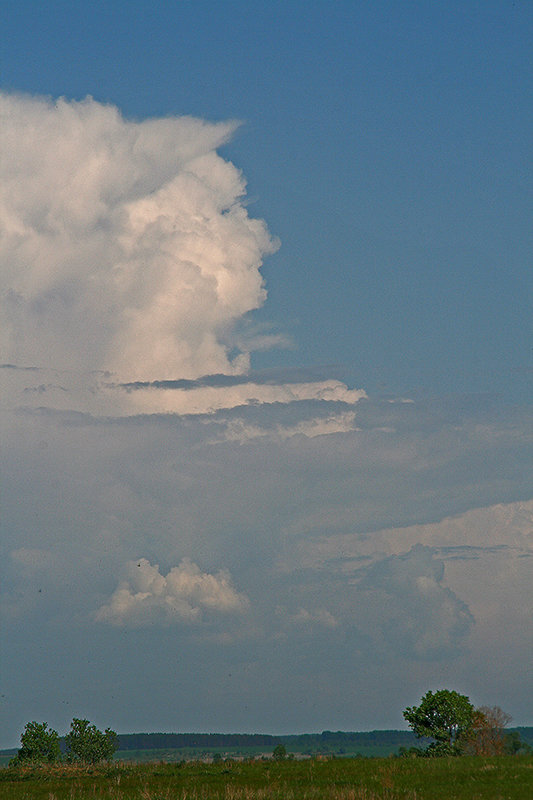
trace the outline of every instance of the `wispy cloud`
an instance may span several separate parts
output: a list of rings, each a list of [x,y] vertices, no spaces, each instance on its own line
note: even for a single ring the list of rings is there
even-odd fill
[[[365,390],[352,388],[336,378],[321,378],[316,371],[300,369],[233,375],[218,374],[203,376],[195,380],[181,379],[120,383],[110,380],[108,373],[40,368],[37,372],[40,381],[30,380],[37,373],[16,369],[6,370],[2,382],[6,404],[13,408],[36,409],[87,414],[96,420],[144,415],[168,414],[215,418],[234,409],[252,416],[254,407],[269,406],[278,408],[278,414],[283,414],[282,409],[299,408],[299,412],[290,411],[285,414],[291,428],[302,420],[308,428],[309,416],[315,416],[320,423],[323,418],[334,420],[344,429],[350,429],[347,413],[353,421],[356,404],[367,397]]]

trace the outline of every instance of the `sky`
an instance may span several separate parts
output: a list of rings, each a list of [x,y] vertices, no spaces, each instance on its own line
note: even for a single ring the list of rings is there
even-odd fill
[[[531,385],[533,354],[531,334],[533,6],[530,2],[354,2],[156,1],[7,3],[2,26],[0,195],[2,352],[1,747],[15,747],[26,721],[46,721],[63,735],[75,716],[118,731],[296,732],[405,728],[402,711],[431,689],[456,688],[478,705],[500,705],[518,725],[533,725],[533,514]]]

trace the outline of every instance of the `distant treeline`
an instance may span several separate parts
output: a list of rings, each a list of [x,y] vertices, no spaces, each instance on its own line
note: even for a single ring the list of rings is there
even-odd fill
[[[176,733],[141,733],[139,734],[119,734],[117,740],[117,750],[175,749],[190,748],[200,748],[209,750],[227,747],[273,747],[280,742],[280,737],[276,737],[265,734]]]
[[[296,735],[281,737],[287,749],[291,748],[295,750],[305,752],[306,750],[337,751],[348,750],[353,751],[360,747],[364,748],[371,747],[391,747],[410,746],[414,740],[412,731],[382,730],[376,730],[368,732],[360,732],[324,731],[319,734],[308,734]]]
[[[351,752],[372,747],[386,747],[392,750],[423,744],[411,731],[389,730],[376,730],[367,732],[324,731],[316,734],[287,735],[206,733],[155,733],[123,734],[118,736],[117,751],[136,750],[196,748],[211,752],[228,748],[259,748],[272,749],[278,744],[283,744],[289,752],[303,753],[310,752]],[[524,742],[533,745],[533,727],[519,727],[508,729],[517,731]]]
[[[322,733],[293,735],[207,733],[153,733],[119,734],[117,742],[117,751],[168,750],[192,749],[212,753],[219,751],[254,748],[271,752],[277,744],[283,744],[288,752],[309,754],[318,753],[350,753],[365,752],[372,748],[387,748],[389,752],[395,752],[401,747],[407,748],[422,744],[411,731],[387,730],[377,730],[368,732],[323,731]],[[533,746],[533,727],[508,728],[508,731],[517,731],[523,741]],[[0,750],[0,756],[12,756],[16,754],[17,748]],[[64,750],[64,737],[60,742]]]
[[[186,733],[175,734],[159,733],[124,734],[118,736],[117,747],[118,751],[137,750],[194,748],[209,751],[227,748],[259,748],[272,749],[278,744],[282,744],[290,751],[298,752],[313,751],[330,751],[344,749],[352,751],[358,747],[379,746],[385,745],[395,747],[412,746],[417,739],[411,731],[383,731],[361,732],[324,731],[316,734],[286,735],[251,734],[228,734],[214,733],[210,734]]]

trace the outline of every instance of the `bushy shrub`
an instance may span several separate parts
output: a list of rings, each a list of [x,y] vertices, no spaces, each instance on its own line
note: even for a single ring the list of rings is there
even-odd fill
[[[272,758],[277,761],[283,760],[287,757],[287,753],[286,749],[284,745],[280,743],[280,744],[276,745],[273,751]]]
[[[24,732],[21,735],[21,747],[14,759],[11,760],[10,765],[29,764],[36,764],[53,763],[61,760],[61,755],[59,743],[59,735],[56,731],[48,727],[47,722],[41,723],[33,721],[26,724]]]
[[[67,754],[67,760],[92,764],[111,759],[116,748],[117,733],[108,728],[103,732],[97,729],[95,725],[91,725],[88,720],[74,718],[71,724],[71,729],[66,738]]]

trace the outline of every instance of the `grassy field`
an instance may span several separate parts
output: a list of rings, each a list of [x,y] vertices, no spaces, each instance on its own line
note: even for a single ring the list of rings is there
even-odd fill
[[[273,751],[266,748],[225,747],[215,751],[198,748],[160,749],[153,748],[144,750],[130,750],[116,751],[114,755],[114,761],[139,763],[158,762],[162,761],[172,763],[193,760],[202,760],[211,758],[215,752],[224,758],[249,759],[260,758],[264,755],[270,757]],[[387,746],[362,746],[357,749],[340,753],[334,751],[323,753],[327,756],[335,755],[349,758],[362,757],[366,758],[381,757],[386,757],[398,749]],[[7,767],[9,763],[17,751],[15,749],[11,755],[0,755],[0,767]],[[305,755],[317,756],[316,751]]]
[[[530,800],[533,795],[533,760],[531,756],[505,756],[497,758],[464,757],[453,759],[345,759],[285,761],[226,762],[208,765],[198,762],[175,764],[112,764],[91,768],[60,766],[37,769],[0,769],[0,797],[4,800],[84,800],[88,798],[111,800],[316,800],[323,798],[334,800]]]
[[[216,752],[224,758],[251,759],[272,755],[272,749],[257,747],[224,747],[217,750],[208,750],[200,748],[168,748],[153,748],[142,750],[117,750],[114,755],[114,761],[139,763],[158,762],[162,761],[172,763],[184,761],[210,759]],[[356,749],[341,752],[332,750],[321,754],[329,756],[334,755],[345,757],[385,757],[397,751],[398,747],[384,746],[360,746]],[[17,752],[16,748],[8,755],[0,755],[0,767],[6,767]],[[316,756],[318,751],[313,751],[304,755]]]

